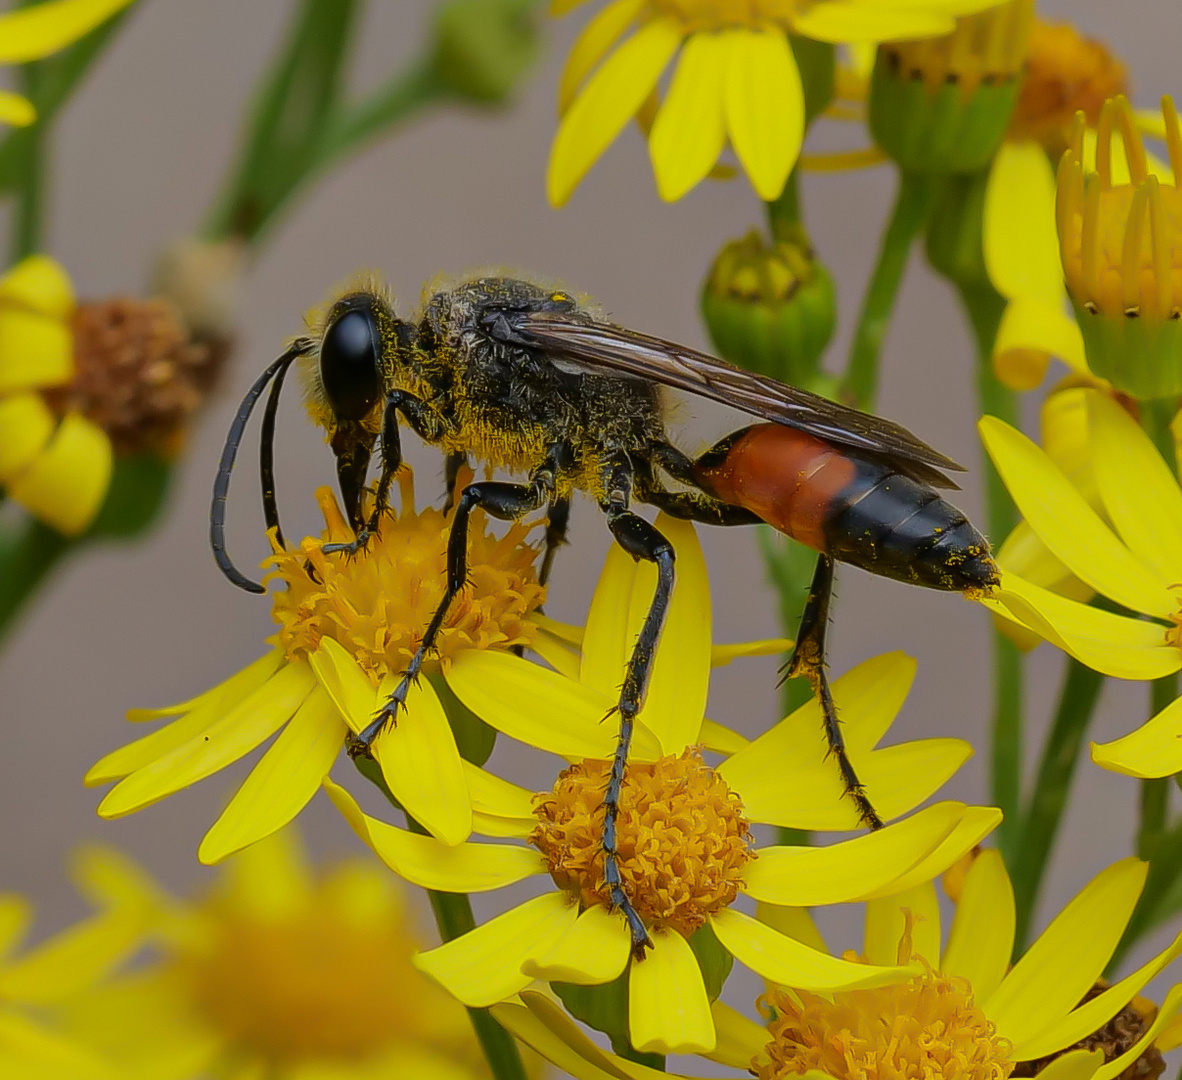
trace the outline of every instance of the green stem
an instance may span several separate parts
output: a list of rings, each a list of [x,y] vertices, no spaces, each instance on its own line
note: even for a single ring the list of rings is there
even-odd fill
[[[16,202],[10,242],[10,263],[15,263],[40,250],[47,182],[45,162],[45,127],[43,122],[36,122],[26,130],[26,136],[21,145],[22,154],[16,163],[15,191]],[[30,63],[21,68],[22,91],[36,104],[44,75],[38,63]]]
[[[1015,866],[1020,860],[1017,848],[1022,825],[1020,808],[1023,765],[1024,691],[1024,659],[1019,649],[995,628],[992,640],[993,664],[992,754],[991,759],[991,798],[1005,815],[997,833],[997,843],[1008,865]],[[1006,302],[991,286],[958,285],[958,290],[973,331],[976,347],[976,379],[979,410],[1014,425],[1020,424],[1020,408],[1016,394],[998,382],[992,367],[993,346]],[[986,529],[994,543],[1000,543],[1017,524],[1018,515],[1003,481],[986,455],[981,455],[985,479]]]
[[[1163,903],[1172,892],[1182,870],[1182,823],[1161,834],[1156,840],[1154,857],[1151,861],[1144,889],[1123,936],[1112,956],[1106,975],[1118,969],[1130,948],[1165,918],[1178,910],[1178,904]]]
[[[488,1009],[467,1007],[467,1012],[495,1080],[527,1080],[525,1069],[516,1041],[492,1016]],[[467,894],[428,890],[427,894],[442,942],[447,943],[473,930],[476,924]],[[359,756],[353,759],[358,772],[378,788],[394,808],[404,813],[409,831],[428,836],[427,830],[407,813],[385,783],[380,767],[373,759]]]
[[[792,171],[780,196],[765,204],[768,217],[769,228],[774,241],[795,240],[802,226],[801,218],[798,175],[797,170]]]
[[[1043,880],[1079,759],[1085,735],[1104,684],[1104,676],[1068,657],[1066,672],[1052,726],[1045,739],[1040,763],[1028,809],[1021,823],[1020,843],[1011,865],[1016,909],[1015,957],[1024,951],[1031,918],[1037,905]]]
[[[843,396],[862,409],[872,408],[877,396],[879,355],[895,304],[896,296],[915,238],[926,221],[933,199],[934,189],[931,179],[900,171],[899,185],[892,214],[882,239],[878,256],[863,302],[842,387]]]
[[[1171,780],[1167,777],[1142,780],[1140,790],[1140,814],[1137,841],[1137,855],[1143,859],[1152,860],[1159,841],[1166,831]],[[1178,697],[1178,678],[1176,674],[1155,680],[1150,687],[1150,715],[1155,716]]]
[[[0,536],[0,641],[4,640],[13,627],[20,612],[54,567],[71,548],[71,542],[55,530],[32,518],[27,518],[13,531]]]

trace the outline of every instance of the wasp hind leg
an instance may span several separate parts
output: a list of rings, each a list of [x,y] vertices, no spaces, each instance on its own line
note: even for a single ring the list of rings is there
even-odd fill
[[[549,462],[536,471],[530,483],[523,484],[487,481],[468,484],[458,499],[448,535],[446,588],[418,647],[393,693],[374,719],[350,744],[350,753],[354,756],[367,753],[374,740],[388,724],[395,723],[399,709],[403,707],[411,685],[417,683],[425,659],[434,648],[451,604],[468,583],[467,532],[471,512],[478,506],[500,520],[517,520],[544,505],[553,494],[555,483],[555,467]]]
[[[825,642],[834,577],[834,564],[831,556],[820,554],[800,624],[796,644],[788,662],[782,670],[784,680],[798,676],[806,676],[822,708],[824,729],[830,753],[837,762],[847,795],[854,801],[860,820],[870,829],[883,828],[883,822],[873,807],[848,756],[839,720],[826,673]]]
[[[558,548],[567,544],[567,534],[571,509],[571,497],[567,495],[552,499],[549,508],[544,543],[544,549],[542,561],[538,576],[539,583],[545,586],[550,578]]]

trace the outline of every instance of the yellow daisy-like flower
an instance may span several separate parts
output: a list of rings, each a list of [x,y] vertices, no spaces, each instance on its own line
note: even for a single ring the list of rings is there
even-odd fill
[[[148,910],[140,903],[115,904],[26,950],[17,951],[32,919],[30,905],[21,897],[10,893],[0,895],[0,1074],[8,1080],[116,1080],[117,1074],[104,1058],[55,1024],[54,1008],[107,979],[118,966],[128,960],[143,939],[148,926]]]
[[[1026,522],[1054,557],[1087,587],[1148,619],[1107,612],[1026,581],[999,559],[1003,574],[1001,590],[979,602],[1018,622],[1096,670],[1121,679],[1151,680],[1182,670],[1182,618],[1177,584],[1182,580],[1182,491],[1174,474],[1133,418],[1109,396],[1093,388],[1079,391],[1086,412],[1089,462],[1107,519],[1102,518],[1046,452],[1021,433],[992,416],[979,423],[984,444]],[[1111,743],[1092,745],[1093,760],[1106,768],[1136,776],[1159,777],[1182,771],[1182,702],[1180,698],[1135,732]]]
[[[446,845],[366,816],[348,793],[326,780],[326,788],[356,831],[395,872],[428,889],[461,892],[491,891],[534,876],[550,876],[553,888],[417,959],[418,965],[469,1006],[485,1006],[508,999],[535,978],[587,985],[604,984],[628,973],[630,1038],[637,1049],[661,1052],[709,1051],[718,1041],[703,976],[688,939],[706,926],[729,954],[769,979],[822,992],[896,981],[907,974],[895,964],[860,966],[818,952],[736,909],[739,894],[778,904],[807,905],[845,902],[909,887],[943,871],[997,825],[999,811],[944,801],[878,831],[826,847],[756,846],[749,833],[754,823],[834,830],[854,829],[858,817],[825,750],[819,707],[812,701],[750,744],[718,724],[703,725],[711,661],[710,600],[705,565],[692,524],[663,517],[658,524],[677,550],[678,579],[625,778],[617,827],[621,874],[631,902],[651,933],[652,950],[638,962],[624,918],[611,910],[603,879],[602,794],[616,732],[604,719],[615,702],[627,657],[655,583],[653,570],[614,548],[599,582],[579,655],[551,649],[557,671],[505,654],[467,653],[454,662],[448,682],[461,701],[499,731],[570,761],[549,792],[534,793],[478,769],[471,770],[477,833],[514,842]],[[971,752],[959,739],[934,739],[875,750],[905,698],[915,665],[898,653],[867,662],[834,683],[851,757],[884,820],[898,818],[929,797]],[[714,769],[701,756],[702,744],[730,755]]]
[[[652,95],[668,64],[678,55],[676,70],[652,121],[648,142],[658,193],[670,202],[683,196],[711,171],[728,141],[760,197],[769,201],[780,194],[798,157],[805,130],[804,89],[788,35],[794,34],[824,42],[871,42],[942,35],[952,31],[956,16],[995,6],[1000,0],[729,0],[611,0],[591,19],[570,52],[559,88],[560,123],[552,149],[547,180],[548,197],[556,205],[564,204],[585,174]],[[580,5],[584,0],[553,0],[552,9],[559,14]]]
[[[1063,910],[1015,964],[1010,964],[1015,922],[1013,890],[998,852],[984,851],[968,870],[947,940],[941,949],[941,918],[936,893],[930,883],[867,904],[863,961],[874,964],[914,961],[916,969],[909,979],[881,987],[847,990],[821,996],[796,988],[770,987],[766,1000],[767,1024],[762,1026],[717,1002],[714,1007],[721,1045],[712,1058],[766,1080],[799,1076],[837,1080],[888,1080],[892,1077],[956,1076],[976,1080],[1038,1075],[1049,1080],[1113,1080],[1145,1055],[1161,1060],[1153,1045],[1182,1007],[1182,986],[1174,987],[1154,1016],[1135,995],[1182,950],[1182,938],[1111,987],[1099,981],[1143,888],[1147,865],[1128,858],[1099,873]],[[666,1075],[601,1050],[547,998],[527,992],[520,1003],[497,1005],[493,1015],[519,1038],[580,1080],[651,1080]],[[806,913],[796,911],[796,924],[807,935],[819,938]]]
[[[43,3],[0,15],[0,64],[24,63],[44,58],[69,46],[126,6],[131,0],[47,0]],[[26,98],[10,91],[0,91],[0,123],[22,126],[30,124],[36,119],[35,108]]]
[[[90,854],[89,874],[99,888],[150,906],[157,912],[149,962],[71,1001],[60,1020],[65,1031],[107,1059],[119,1063],[118,1077],[139,1080],[182,1080],[204,1076],[261,1077],[282,1080],[346,1076],[353,1080],[384,1080],[389,1077],[437,1077],[443,1080],[473,1080],[490,1075],[464,1008],[413,967],[412,954],[422,943],[398,883],[372,859],[353,858],[323,872],[313,872],[293,831],[285,830],[229,860],[207,898],[192,900],[173,897],[139,868],[109,850]]]
[[[364,730],[393,689],[443,593],[449,516],[436,509],[415,510],[410,472],[402,472],[402,510],[385,518],[381,532],[362,558],[323,554],[324,544],[350,541],[354,535],[329,489],[317,492],[327,529],[321,538],[305,538],[300,545],[276,550],[269,563],[286,588],[275,593],[273,615],[280,628],[271,651],[218,686],[182,704],[128,713],[133,722],[176,717],[171,723],[104,757],[86,775],[88,785],[119,781],[100,803],[99,814],[110,819],[134,812],[224,768],[279,733],[200,845],[199,859],[211,864],[288,824],[309,801],[336,759],[349,732]],[[529,527],[516,524],[498,539],[483,524],[469,530],[470,587],[452,605],[439,641],[439,654],[425,670],[445,673],[463,653],[530,644],[536,631],[531,617],[545,595],[533,571],[538,549],[523,542]],[[442,841],[459,844],[472,829],[472,806],[462,761],[440,699],[426,678],[410,691],[404,716],[376,740],[373,750],[388,785],[410,813]]]

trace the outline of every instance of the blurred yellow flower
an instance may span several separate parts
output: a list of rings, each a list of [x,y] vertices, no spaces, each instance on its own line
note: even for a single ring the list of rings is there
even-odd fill
[[[445,845],[367,816],[346,791],[326,780],[326,788],[357,833],[396,873],[428,889],[458,892],[491,891],[534,876],[549,875],[553,888],[417,959],[418,965],[469,1006],[485,1006],[507,999],[537,978],[586,985],[605,984],[627,972],[630,1038],[636,1049],[664,1053],[713,1050],[717,1040],[705,983],[688,938],[709,930],[728,953],[768,979],[824,992],[896,981],[907,974],[893,963],[864,967],[822,954],[740,912],[732,905],[741,892],[760,901],[799,905],[841,903],[909,887],[940,874],[998,824],[999,811],[944,801],[875,832],[826,847],[761,846],[748,832],[755,823],[844,831],[857,827],[857,814],[825,749],[819,707],[814,700],[751,743],[703,718],[711,664],[710,599],[705,564],[692,524],[664,517],[657,524],[677,549],[678,579],[625,778],[617,827],[621,877],[630,900],[648,930],[653,946],[643,960],[631,959],[632,936],[605,889],[601,801],[616,730],[602,719],[611,711],[631,645],[655,580],[653,569],[614,547],[599,582],[578,657],[552,652],[555,671],[507,654],[467,652],[453,663],[448,683],[462,702],[499,731],[570,761],[550,792],[534,793],[474,767],[469,770],[477,832],[514,842]],[[914,673],[914,663],[897,652],[867,662],[834,683],[852,759],[880,813],[887,821],[905,814],[932,795],[971,752],[960,739],[934,739],[875,749],[902,704]],[[701,745],[730,754],[717,768],[703,762]],[[738,651],[764,651],[760,642]]]
[[[1003,575],[1001,589],[979,602],[1026,627],[1099,672],[1123,679],[1149,680],[1182,670],[1182,616],[1178,586],[1182,578],[1182,493],[1177,478],[1148,437],[1122,407],[1100,390],[1082,389],[1081,394],[1086,411],[1089,463],[1107,519],[1103,519],[1047,453],[1015,429],[990,416],[979,423],[984,444],[1027,524],[1056,559],[1090,589],[1147,618],[1127,616],[1100,609],[1025,581],[999,557]],[[1110,743],[1092,745],[1093,760],[1108,769],[1142,777],[1160,777],[1182,771],[1182,699],[1178,699],[1133,733]]]
[[[789,39],[790,33],[823,42],[870,42],[941,35],[952,30],[956,16],[994,6],[1001,0],[794,0],[610,0],[587,24],[569,54],[559,87],[559,127],[552,147],[547,180],[548,199],[561,206],[630,119],[642,111],[671,60],[681,52],[667,92],[652,121],[648,144],[658,191],[666,201],[681,198],[712,170],[728,141],[759,196],[767,201],[779,196],[799,155],[805,127],[804,87]],[[552,10],[559,14],[581,5],[585,0],[552,0]]]
[[[132,813],[232,764],[280,732],[201,843],[198,858],[212,864],[290,822],[318,790],[349,734],[366,728],[400,676],[443,592],[449,516],[436,509],[415,510],[410,472],[402,471],[402,511],[390,514],[364,556],[324,555],[323,545],[351,540],[354,535],[328,488],[317,493],[327,526],[322,538],[305,538],[301,545],[276,549],[268,561],[286,588],[274,593],[273,615],[280,628],[271,651],[220,685],[185,703],[127,714],[135,722],[176,716],[169,724],[105,756],[85,776],[90,786],[120,780],[99,805],[99,815],[113,818]],[[488,532],[486,523],[469,530],[470,588],[452,605],[439,642],[439,656],[427,670],[444,672],[466,651],[528,645],[536,634],[531,616],[545,596],[534,571],[537,549],[523,542],[529,527],[515,524],[500,538]],[[472,829],[472,806],[455,738],[435,690],[425,678],[410,693],[404,718],[377,738],[373,748],[388,785],[411,814],[441,840],[454,844],[466,839]]]
[[[135,970],[74,998],[63,1012],[62,1026],[72,1037],[120,1066],[116,1076],[138,1080],[188,1080],[211,1075],[291,1080],[324,1077],[377,1080],[395,1076],[469,1080],[490,1076],[465,1009],[412,967],[412,953],[422,943],[397,882],[371,859],[353,858],[319,873],[310,867],[294,830],[285,830],[229,860],[205,899],[174,898],[137,866],[111,851],[91,851],[87,868],[94,887],[155,911],[152,958]]]
[[[1182,1006],[1182,986],[1170,990],[1160,1010],[1145,1009],[1136,994],[1182,950],[1179,940],[1111,987],[1099,981],[1143,888],[1147,864],[1131,858],[1115,863],[1095,877],[1059,914],[1019,960],[1011,966],[1015,917],[1012,887],[998,852],[984,851],[968,870],[947,941],[942,944],[940,907],[931,883],[867,903],[863,961],[872,964],[912,962],[913,975],[887,986],[817,995],[794,986],[770,987],[766,999],[767,1024],[758,1024],[719,1002],[713,1008],[721,1042],[712,1059],[766,1080],[801,1076],[810,1080],[884,1080],[894,1077],[957,1076],[972,1080],[1003,1080],[1014,1072],[1056,1080],[1112,1080],[1144,1057],[1152,1075],[1152,1058],[1162,1062],[1154,1042],[1171,1045],[1169,1026]],[[627,1077],[642,1080],[664,1076],[599,1049],[562,1011],[540,994],[526,992],[521,1002],[496,1005],[493,1015],[521,1040],[581,1080]],[[796,911],[791,921],[798,933],[820,940],[806,913]],[[766,911],[765,918],[784,918],[782,913]]]
[[[69,46],[126,6],[132,0],[45,0],[45,2],[0,14],[0,64],[23,63],[43,58]],[[22,126],[32,123],[36,118],[34,107],[26,98],[10,91],[0,91],[0,123]]]

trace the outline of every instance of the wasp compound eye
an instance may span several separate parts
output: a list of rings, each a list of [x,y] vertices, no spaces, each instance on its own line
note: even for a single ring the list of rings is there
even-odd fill
[[[327,328],[320,349],[320,377],[331,408],[337,420],[358,421],[369,413],[381,392],[379,335],[372,311],[352,309],[338,316]]]

